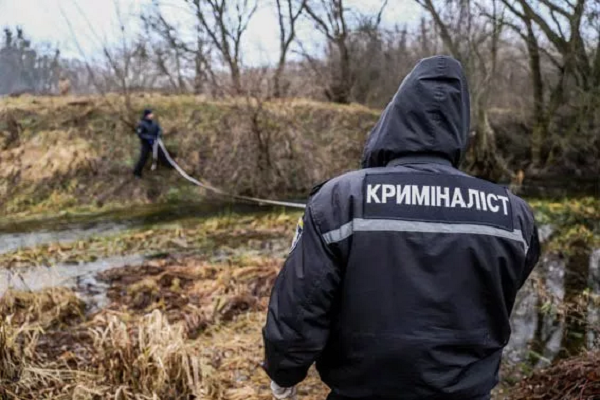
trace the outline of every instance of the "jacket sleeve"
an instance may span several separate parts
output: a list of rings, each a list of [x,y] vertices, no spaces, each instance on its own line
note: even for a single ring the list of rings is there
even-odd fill
[[[538,261],[540,256],[541,248],[539,240],[538,231],[537,227],[534,225],[525,262],[525,267],[521,281],[519,287],[522,287],[536,265]]]
[[[337,295],[341,280],[341,273],[334,254],[324,241],[309,202],[307,210],[297,231],[298,237],[275,283],[271,296],[266,325],[263,329],[263,334],[265,349],[265,359],[264,368],[272,380],[282,387],[291,387],[302,381],[313,362],[317,359],[327,342],[330,326],[332,305]]]
[[[136,128],[136,133],[140,139],[149,140],[153,139],[153,137],[152,136],[148,134],[147,130],[143,124],[139,122]]]

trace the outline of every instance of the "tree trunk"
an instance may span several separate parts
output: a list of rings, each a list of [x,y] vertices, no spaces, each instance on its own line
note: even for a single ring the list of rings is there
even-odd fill
[[[341,91],[342,97],[340,102],[346,104],[350,103],[351,96],[352,82],[352,78],[350,54],[348,49],[344,40],[340,47],[341,55],[341,75],[342,89]]]
[[[273,94],[275,98],[280,98],[285,96],[285,92],[288,91],[282,88],[281,80],[285,67],[285,59],[281,58],[275,71],[273,79],[273,83],[274,87]]]
[[[236,62],[232,62],[230,65],[231,76],[234,94],[238,95],[242,93],[241,74],[239,67]]]
[[[527,21],[528,32],[527,37],[527,44],[533,89],[534,103],[534,115],[535,123],[531,138],[531,156],[534,167],[543,167],[542,154],[542,147],[546,140],[548,126],[546,122],[544,107],[544,86],[542,77],[540,56],[538,43],[530,20]]]
[[[350,54],[345,42],[345,38],[340,38],[336,44],[339,52],[339,69],[334,71],[332,82],[329,87],[326,94],[330,101],[342,104],[349,104],[351,99],[352,80],[351,71],[351,65]]]
[[[475,135],[471,149],[471,157],[469,168],[470,173],[477,177],[495,182],[498,182],[505,174],[512,175],[499,157],[497,151],[495,137],[495,133],[489,121],[488,111],[483,96],[480,96],[477,102],[476,116]]]

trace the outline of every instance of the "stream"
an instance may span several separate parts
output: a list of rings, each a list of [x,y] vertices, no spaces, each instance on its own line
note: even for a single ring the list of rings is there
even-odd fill
[[[206,203],[154,205],[139,206],[132,209],[117,210],[90,215],[61,216],[36,220],[0,222],[0,255],[18,250],[44,245],[66,243],[93,237],[114,235],[129,229],[152,227],[176,223],[183,226],[192,225],[200,219],[228,214],[242,215],[247,214],[257,214],[273,211],[273,208],[242,203]],[[112,256],[90,262],[80,262],[75,265],[71,263],[27,268],[21,268],[17,271],[6,270],[0,266],[0,297],[9,289],[28,291],[36,291],[54,287],[65,287],[73,289],[86,303],[90,312],[103,308],[108,300],[106,296],[108,286],[96,278],[98,274],[110,269],[141,265],[147,259],[143,256],[135,254],[123,256]]]
[[[196,203],[185,203],[136,206],[132,209],[122,209],[88,215],[67,215],[55,217],[22,221],[0,221],[0,254],[11,252],[22,248],[33,247],[51,243],[64,243],[89,238],[94,236],[111,235],[127,229],[138,228],[175,222],[179,222],[229,213],[244,214],[266,212],[274,208],[259,206],[253,204],[204,202],[200,204]]]
[[[273,209],[251,205],[188,204],[173,206],[149,206],[139,207],[134,210],[123,210],[86,217],[73,217],[65,216],[52,219],[15,223],[0,223],[0,254],[50,243],[62,243],[102,235],[111,235],[128,229],[174,223],[183,224],[193,224],[201,218],[228,213],[244,214],[251,213],[256,214]],[[106,295],[107,285],[96,279],[96,275],[109,269],[140,265],[146,260],[142,255],[110,257],[76,265],[62,264],[24,269],[14,272],[0,268],[0,297],[10,288],[35,291],[51,287],[63,286],[74,289],[86,302],[91,312],[105,307],[107,300]],[[535,354],[536,366],[543,367],[556,357],[561,349],[566,328],[556,315],[542,310],[551,305],[542,304],[531,278],[519,293],[511,319],[512,327],[511,339],[505,350],[505,358],[511,363],[515,364],[531,360],[533,341],[538,343]],[[547,291],[557,306],[565,297],[567,277],[569,273],[567,261],[554,255],[544,254],[534,272],[544,283]],[[600,295],[600,249],[596,249],[589,257],[589,269],[588,286],[591,293]],[[600,309],[590,303],[587,313],[588,323],[597,325],[600,321]],[[541,242],[546,241],[554,233],[551,225],[543,225],[539,230]],[[599,339],[597,333],[585,331],[584,344],[591,348]]]

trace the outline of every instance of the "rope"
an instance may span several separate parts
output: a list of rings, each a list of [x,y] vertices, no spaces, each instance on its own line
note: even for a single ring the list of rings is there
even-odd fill
[[[158,144],[158,140],[157,140],[155,141],[154,141],[152,146],[153,158],[151,169],[153,171],[156,169],[157,165],[158,153],[158,149],[159,145]]]
[[[206,190],[225,197],[235,198],[234,199],[256,203],[260,205],[271,205],[289,207],[294,208],[305,209],[306,205],[301,203],[297,203],[273,200],[252,197],[233,194],[226,192],[223,190],[198,180],[189,175],[174,161],[168,152],[164,144],[159,137],[157,140],[158,145],[162,150],[167,160],[177,171],[182,177],[193,184]]]

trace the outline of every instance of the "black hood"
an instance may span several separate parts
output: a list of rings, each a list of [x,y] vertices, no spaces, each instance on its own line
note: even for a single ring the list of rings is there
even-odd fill
[[[442,157],[449,160],[456,167],[459,163],[467,144],[470,121],[470,102],[467,81],[460,63],[451,57],[437,56],[421,60],[413,70],[403,81],[393,99],[388,105],[368,138],[364,152],[362,164],[363,168],[383,167],[393,160],[402,156],[427,155]]]

